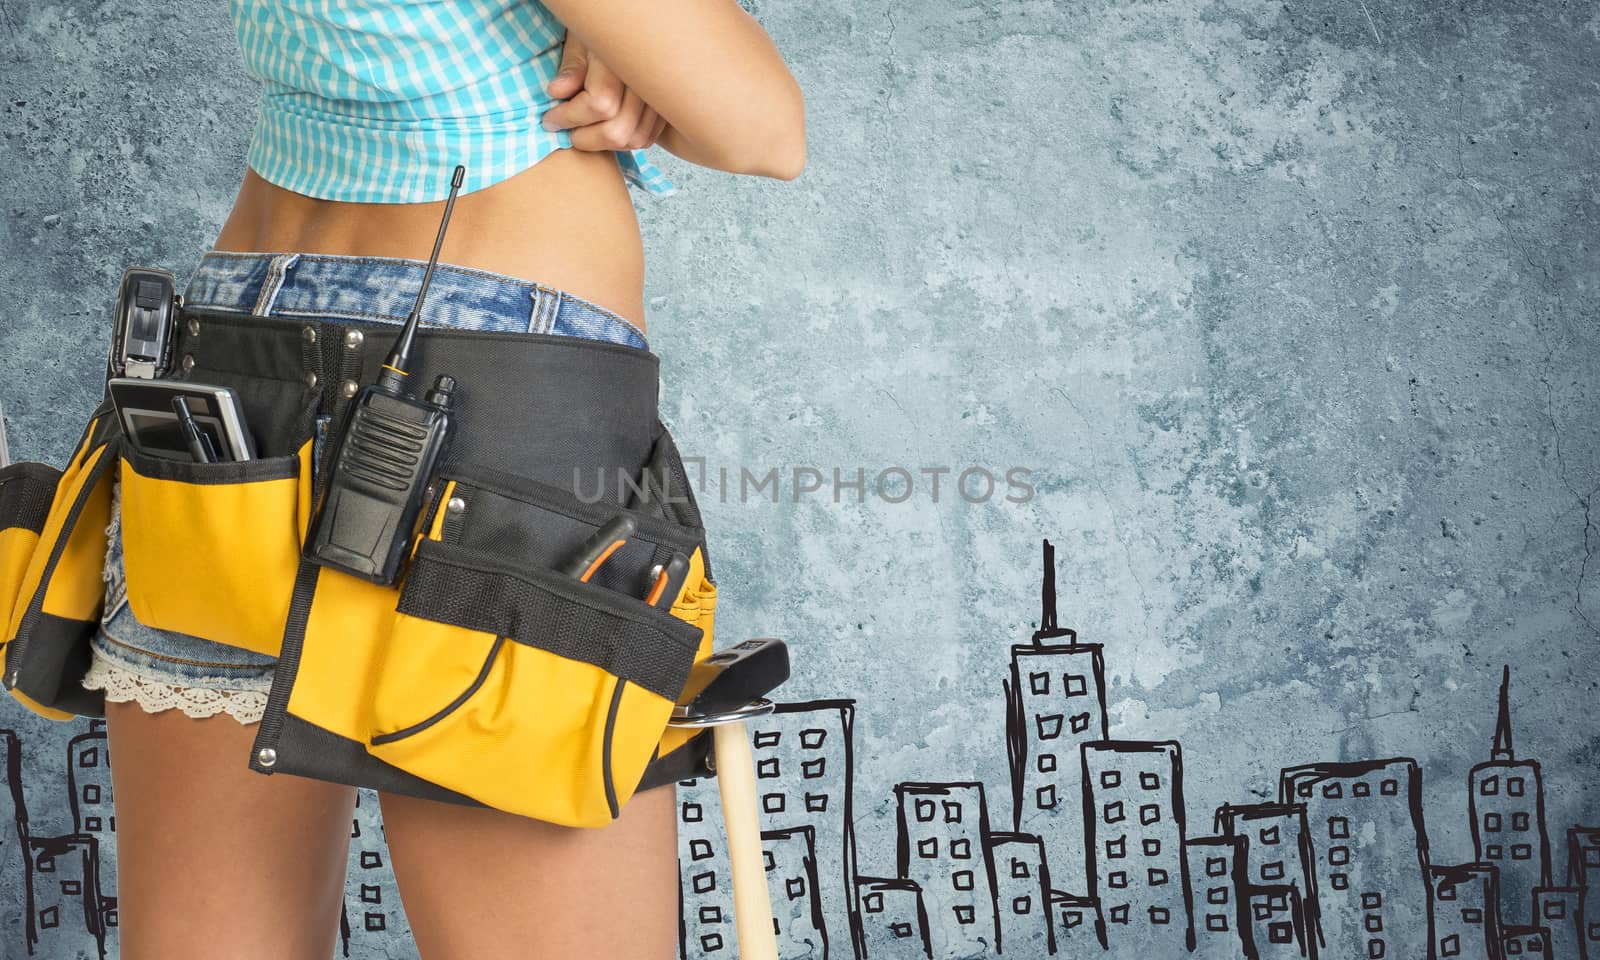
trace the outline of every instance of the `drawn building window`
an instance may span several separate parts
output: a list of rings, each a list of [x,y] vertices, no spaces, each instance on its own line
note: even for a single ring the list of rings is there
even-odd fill
[[[1126,904],[1122,904],[1112,907],[1110,914],[1111,922],[1119,924],[1124,924],[1128,923],[1130,905]]]
[[[1398,792],[1398,784],[1396,780],[1392,779],[1384,779],[1380,785],[1380,793],[1385,796],[1395,796]],[[1382,943],[1382,941],[1377,942]]]
[[[1063,926],[1068,929],[1074,928],[1080,925],[1083,921],[1083,915],[1081,911],[1072,910],[1064,912],[1063,917]]]
[[[912,927],[909,922],[901,921],[891,925],[891,931],[896,938],[909,938],[912,934]]]
[[[1103,818],[1105,823],[1114,823],[1122,821],[1124,817],[1123,803],[1120,801],[1115,801],[1104,805],[1103,812]]]
[[[969,905],[956,905],[953,910],[959,924],[968,925],[973,923],[975,919],[975,911],[973,906]]]
[[[919,857],[926,858],[935,858],[937,855],[938,841],[936,837],[930,837],[918,841],[917,845]]]
[[[1443,901],[1454,901],[1457,897],[1455,884],[1441,884],[1436,893],[1436,899]]]
[[[949,854],[951,858],[958,859],[971,859],[971,842],[969,838],[956,838],[951,841],[949,848]]]
[[[1462,918],[1464,922],[1472,924],[1478,924],[1482,922],[1483,918],[1482,911],[1477,908],[1463,908],[1462,913]]]
[[[81,894],[81,881],[77,880],[65,880],[61,882],[61,890],[63,895],[72,896]]]
[[[1148,790],[1160,789],[1161,779],[1159,773],[1148,771],[1140,772],[1140,783],[1142,788]]]
[[[1030,874],[1030,866],[1028,862],[1014,856],[1011,860],[1011,876],[1015,878],[1027,878]]]
[[[1522,796],[1524,792],[1524,779],[1521,777],[1507,777],[1506,782],[1506,790],[1508,795],[1513,796]]]
[[[1302,797],[1310,797],[1312,792],[1312,784],[1308,783],[1301,783],[1298,787],[1298,795]]]
[[[773,792],[762,795],[762,809],[768,813],[780,813],[784,811],[786,802],[785,795],[780,792]],[[699,805],[695,803],[696,811],[695,820],[700,820]]]
[[[1222,886],[1210,888],[1207,892],[1207,901],[1214,904],[1226,904],[1229,900],[1230,891],[1228,887]]]
[[[1206,862],[1206,875],[1216,877],[1224,876],[1227,872],[1228,861],[1226,857],[1209,857]]]
[[[1267,920],[1271,915],[1271,909],[1265,901],[1256,901],[1252,903],[1252,910],[1255,920],[1260,921]]]
[[[1150,868],[1148,871],[1148,883],[1152,886],[1158,886],[1166,884],[1168,879],[1168,875],[1166,870],[1159,868]]]
[[[1385,956],[1386,946],[1386,942],[1380,938],[1373,938],[1368,941],[1368,954],[1369,960],[1380,960]]]
[[[1584,856],[1585,864],[1588,866],[1600,867],[1600,846],[1596,846],[1585,851]]]
[[[698,913],[699,922],[707,924],[723,922],[721,907],[717,905],[704,905],[699,908]],[[869,900],[873,896],[879,896],[879,903],[876,911],[869,907],[869,911],[875,912],[882,911],[881,894],[871,894]]]
[[[1507,954],[1512,955],[1520,955],[1522,952],[1522,943],[1519,939],[1511,938],[1506,941],[1505,945]]]
[[[1490,844],[1485,846],[1485,857],[1489,859],[1501,859],[1503,856],[1503,849],[1501,845],[1497,844]]]
[[[1140,807],[1140,820],[1141,824],[1148,825],[1158,822],[1160,818],[1160,809],[1158,804],[1147,804]]]
[[[105,923],[107,927],[116,927],[118,924],[118,919],[117,910],[113,908],[105,911],[104,916]]]
[[[937,807],[933,800],[925,798],[917,798],[914,803],[917,821],[926,822],[933,820]]]
[[[1262,844],[1275,844],[1279,842],[1280,836],[1279,828],[1275,826],[1262,828],[1259,832],[1259,839]]]
[[[1147,838],[1142,841],[1142,847],[1143,853],[1147,856],[1159,856],[1161,847],[1160,840],[1155,838]]]
[[[36,864],[36,869],[40,872],[55,872],[55,862],[52,855],[43,855],[38,860]]]
[[[802,898],[805,894],[805,883],[803,877],[795,877],[786,879],[785,886],[787,898],[793,900]]]
[[[1501,830],[1502,826],[1501,814],[1491,812],[1485,814],[1483,820],[1483,824],[1485,831],[1492,832],[1497,832]]]
[[[1060,714],[1036,715],[1037,736],[1041,739],[1053,739],[1059,737],[1064,716]]]
[[[99,784],[87,783],[82,788],[82,798],[85,803],[99,803],[101,794]]]
[[[1106,789],[1113,789],[1120,786],[1120,772],[1115,770],[1106,770],[1101,773],[1100,778],[1101,786]]]
[[[102,828],[102,819],[98,816],[85,817],[84,826],[85,831],[92,832],[100,831]]]
[[[1349,837],[1349,823],[1348,818],[1340,816],[1329,817],[1328,824],[1330,838],[1335,839],[1345,839]]]
[[[948,823],[957,823],[961,822],[962,816],[962,809],[961,805],[958,801],[948,800],[943,801],[944,817],[944,821]]]
[[[1293,943],[1293,926],[1291,922],[1274,922],[1268,926],[1268,941],[1275,944],[1288,944]]]
[[[1527,844],[1514,844],[1511,849],[1512,860],[1526,860],[1531,858],[1531,845]]]
[[[1381,932],[1383,928],[1383,923],[1381,914],[1373,913],[1365,914],[1364,921],[1365,928],[1368,932],[1375,933]]]
[[[98,748],[91,747],[84,750],[79,756],[79,765],[83,768],[90,768],[98,765]]]
[[[1086,676],[1068,673],[1063,675],[1066,696],[1081,696],[1087,693]]]
[[[365,869],[373,869],[383,867],[382,855],[376,851],[364,850],[360,852],[359,862],[360,866]]]
[[[1350,850],[1349,846],[1340,845],[1329,848],[1328,861],[1331,865],[1344,865],[1350,863]]]
[[[866,895],[863,902],[866,912],[873,913],[883,912],[883,893],[875,891]],[[702,913],[702,921],[704,917]]]
[[[1565,903],[1559,900],[1554,900],[1545,903],[1544,915],[1546,919],[1551,919],[1558,920],[1565,919],[1566,915]]]
[[[771,850],[763,850],[764,869],[768,872],[775,870],[775,861],[774,856]]]
[[[1039,809],[1053,809],[1057,804],[1056,788],[1054,784],[1047,784],[1036,788],[1036,804]]]
[[[1440,953],[1442,957],[1452,957],[1460,955],[1460,937],[1456,934],[1452,934],[1443,938],[1440,943]]]
[[[40,911],[39,918],[41,927],[47,929],[56,928],[59,924],[59,911],[57,906],[51,906]]]
[[[1070,718],[1071,729],[1073,733],[1083,733],[1088,730],[1090,722],[1090,714],[1086,712],[1075,714]]]
[[[700,822],[703,818],[703,812],[700,804],[692,801],[685,801],[681,807],[681,819],[685,822]]]
[[[962,870],[953,872],[952,879],[953,888],[957,890],[969,891],[974,889],[974,872],[970,870]]]
[[[1325,798],[1338,798],[1342,796],[1342,785],[1337,782],[1324,784],[1322,793]]]
[[[1027,896],[1021,896],[1014,899],[1012,904],[1013,914],[1024,915],[1029,913],[1031,909],[1031,897]]]
[[[693,876],[691,881],[694,892],[699,893],[707,893],[715,889],[716,885],[715,873],[712,871],[704,871]]]
[[[827,731],[822,729],[808,729],[801,732],[802,747],[808,749],[815,749],[820,748],[824,741]]]
[[[701,936],[700,940],[703,952],[712,953],[720,951],[723,946],[723,938],[719,933],[713,932]]]
[[[1228,917],[1224,914],[1208,914],[1206,918],[1206,929],[1211,932],[1225,932],[1229,930]]]
[[[1371,791],[1371,787],[1369,783],[1364,781],[1357,781],[1352,788],[1352,796],[1362,798],[1370,796]]]
[[[1281,912],[1287,909],[1287,895],[1280,893],[1276,893],[1267,895],[1267,904],[1270,910],[1274,912]]]
[[[803,777],[814,779],[824,776],[826,759],[825,757],[819,757],[811,760],[803,761],[801,765]]]
[[[780,740],[780,735],[781,731],[771,730],[762,730],[754,733],[753,738],[753,743],[756,748],[764,748],[777,746]]]
[[[1039,772],[1053,772],[1056,768],[1056,755],[1052,753],[1041,753],[1037,759],[1037,768]]]
[[[1588,939],[1591,941],[1600,941],[1600,922],[1588,923]]]
[[[713,855],[713,850],[710,841],[704,838],[692,838],[690,844],[691,860],[697,860],[710,859]]]
[[[375,884],[360,884],[360,898],[363,903],[381,904],[382,900],[380,887]]]
[[[1479,790],[1480,794],[1485,796],[1498,794],[1499,779],[1498,776],[1490,776],[1483,779],[1479,785]]]
[[[761,758],[757,763],[757,774],[758,778],[777,778],[780,774],[780,769],[779,758],[775,757]]]
[[[367,931],[376,932],[380,932],[386,930],[386,918],[384,914],[379,912],[367,912],[364,916],[364,926]]]
[[[1529,829],[1530,821],[1528,812],[1514,812],[1512,815],[1512,826],[1514,830],[1525,831]]]
[[[1271,881],[1280,880],[1284,877],[1284,865],[1283,861],[1274,861],[1262,865],[1261,870],[1261,876],[1263,880]]]
[[[1128,887],[1128,877],[1126,871],[1113,871],[1108,875],[1107,880],[1108,887],[1115,889],[1120,889]]]
[[[811,812],[826,812],[828,797],[826,794],[814,793],[806,793],[805,798],[806,811]]]
[[[1382,896],[1380,892],[1373,891],[1361,893],[1361,905],[1363,910],[1377,910],[1382,908]]]
[[[1035,672],[1030,674],[1030,684],[1031,692],[1035,695],[1047,695],[1049,691],[1049,674],[1046,672]]]
[[[1330,874],[1330,884],[1333,889],[1338,890],[1343,890],[1348,888],[1348,879],[1347,875],[1341,872],[1335,872]]]
[[[1126,837],[1120,837],[1106,841],[1106,855],[1108,859],[1116,859],[1125,857],[1126,853]]]
[[[1151,924],[1162,925],[1168,924],[1170,919],[1170,913],[1168,908],[1160,906],[1151,906],[1148,911]]]

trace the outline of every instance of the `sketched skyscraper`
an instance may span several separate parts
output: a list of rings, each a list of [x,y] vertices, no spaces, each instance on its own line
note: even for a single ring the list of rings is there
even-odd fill
[[[928,920],[931,955],[937,960],[994,952],[1000,933],[995,897],[995,879],[983,785],[978,782],[953,783],[900,783],[894,787],[897,803],[897,873],[900,878],[915,881],[920,888]]]
[[[1011,646],[1010,679],[1004,683],[1007,702],[1007,741],[1011,780],[1014,830],[1042,838],[1052,889],[1075,895],[1088,895],[1087,852],[1084,845],[1084,815],[1080,755],[1081,744],[1108,739],[1102,645],[1078,643],[1075,632],[1056,624],[1053,545],[1045,540],[1042,624],[1029,643]]]
[[[1544,819],[1542,780],[1538,761],[1515,759],[1508,702],[1509,666],[1505,666],[1499,694],[1498,712],[1491,759],[1473,766],[1469,775],[1469,811],[1477,860],[1493,863],[1498,868],[1502,920],[1506,926],[1539,924],[1532,914],[1532,890],[1551,883],[1550,856]]]
[[[1438,960],[1500,960],[1501,930],[1497,907],[1499,900],[1496,867],[1486,863],[1467,863],[1457,865],[1430,867],[1435,954]]]
[[[1281,801],[1304,803],[1313,852],[1317,907],[1322,935],[1318,954],[1329,959],[1410,960],[1429,956],[1431,939],[1427,872],[1429,863],[1421,803],[1421,770],[1410,757],[1355,762],[1314,764],[1282,770],[1280,782]]]
[[[1580,937],[1583,960],[1600,960],[1600,827],[1572,826],[1568,831],[1568,884],[1579,889]]]

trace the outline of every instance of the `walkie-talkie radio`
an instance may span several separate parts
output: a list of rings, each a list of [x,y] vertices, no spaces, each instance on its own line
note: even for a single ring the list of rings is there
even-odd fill
[[[131,267],[123,272],[115,312],[110,362],[111,376],[150,379],[162,377],[169,371],[174,343],[173,327],[181,299],[177,293],[175,276],[169,271],[151,268]]]
[[[431,389],[419,399],[405,391],[410,348],[458,190],[464,178],[464,166],[456,166],[438,235],[413,307],[376,383],[364,387],[355,397],[336,440],[327,482],[308,533],[304,553],[309,560],[385,586],[395,582],[420,518],[432,473],[447,450],[452,424],[450,409],[455,381],[448,375],[437,376]]]

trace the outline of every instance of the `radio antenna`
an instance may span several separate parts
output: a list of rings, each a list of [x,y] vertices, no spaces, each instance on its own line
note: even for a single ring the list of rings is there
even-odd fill
[[[407,366],[413,338],[419,322],[421,308],[437,263],[458,191],[464,179],[464,165],[456,165],[438,233],[415,301],[392,351],[384,362],[377,386],[389,394],[399,394],[402,390],[403,378],[408,376]]]

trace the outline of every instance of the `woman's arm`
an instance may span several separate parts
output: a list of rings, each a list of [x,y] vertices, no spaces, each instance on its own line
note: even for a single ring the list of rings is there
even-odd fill
[[[689,162],[731,172],[793,180],[805,165],[804,105],[800,89],[765,31],[732,0],[681,0],[669,5],[628,0],[545,0],[545,5],[635,94],[666,121],[658,143]]]

